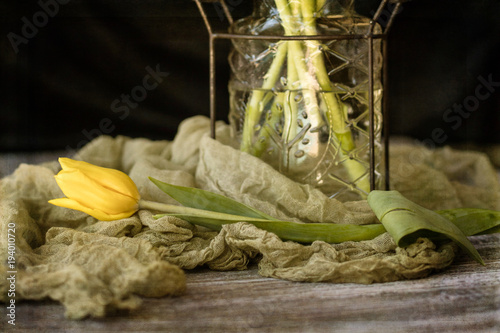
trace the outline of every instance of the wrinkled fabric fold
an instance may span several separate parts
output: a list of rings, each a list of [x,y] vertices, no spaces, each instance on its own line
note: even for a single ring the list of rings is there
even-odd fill
[[[398,248],[387,232],[370,241],[329,244],[318,241],[308,245],[282,241],[277,236],[246,223],[226,224],[219,233],[195,226],[176,217],[153,218],[154,211],[142,210],[128,218],[108,222],[98,221],[84,213],[48,204],[48,200],[63,196],[53,177],[59,170],[57,161],[37,165],[20,165],[17,171],[1,180],[1,233],[6,236],[9,223],[14,223],[16,231],[16,259],[18,299],[39,300],[48,298],[65,304],[68,318],[101,317],[111,310],[121,308],[132,309],[140,305],[140,297],[180,296],[186,288],[185,274],[191,269],[201,266],[216,270],[242,270],[257,262],[261,276],[304,282],[373,283],[421,278],[450,265],[458,249],[451,242],[439,246],[423,238],[406,248]],[[254,157],[231,147],[229,126],[221,122],[217,124],[217,141],[209,138],[209,119],[199,116],[184,120],[174,141],[153,141],[142,138],[112,137],[104,136],[97,138],[81,149],[75,157],[90,163],[123,171],[133,178],[143,199],[175,204],[174,200],[161,191],[148,180],[149,176],[174,185],[197,187],[227,196],[282,220],[359,224],[378,223],[366,201],[342,202],[329,198],[314,188],[294,182]],[[472,205],[479,208],[500,209],[499,186],[496,173],[486,155],[476,152],[464,152],[446,148],[431,151],[419,146],[405,144],[391,147],[391,184],[405,196],[430,210],[456,208]],[[1,237],[0,242],[2,263],[6,263],[7,237]],[[7,280],[3,276],[0,285],[2,301],[6,301]]]

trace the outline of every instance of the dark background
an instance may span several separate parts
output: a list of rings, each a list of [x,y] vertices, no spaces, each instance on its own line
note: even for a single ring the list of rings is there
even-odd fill
[[[0,4],[0,152],[78,148],[99,134],[120,135],[158,139],[172,139],[180,122],[187,117],[209,114],[208,67],[208,35],[195,3],[189,0],[94,0],[90,1],[60,0],[57,13],[31,37],[19,44],[17,54],[8,36],[22,36],[26,20],[33,23],[34,15],[42,10],[39,1],[3,0]],[[404,4],[389,35],[389,103],[391,134],[408,136],[441,144],[471,142],[481,144],[500,143],[500,87],[493,87],[494,91],[464,116],[447,112],[451,107],[473,101],[481,77],[500,83],[500,0],[414,0]],[[113,111],[113,102],[142,84],[148,66],[169,73],[156,88],[147,92],[147,97],[126,113]],[[227,81],[229,77],[226,58],[230,46],[225,40],[217,43],[217,75],[218,119],[227,120]],[[230,0],[229,4],[234,18],[251,14],[252,0]],[[213,24],[224,31],[228,23],[221,17],[214,4],[205,4]],[[369,16],[379,4],[378,0],[357,0],[358,12]],[[440,130],[440,141],[432,138],[436,129]],[[45,4],[57,0],[41,0]],[[443,119],[444,114],[454,118]]]

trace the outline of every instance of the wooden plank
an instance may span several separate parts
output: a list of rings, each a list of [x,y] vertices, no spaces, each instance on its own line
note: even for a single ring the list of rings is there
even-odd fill
[[[246,271],[222,272],[199,269],[187,272],[187,291],[183,296],[172,298],[144,299],[141,308],[131,312],[115,313],[106,318],[71,321],[64,318],[64,307],[53,302],[27,302],[18,304],[16,332],[36,330],[44,332],[107,332],[115,331],[136,332],[156,331],[169,332],[389,332],[500,332],[500,234],[471,237],[472,241],[486,262],[486,266],[479,265],[461,253],[449,268],[424,279],[371,285],[315,283],[300,283],[260,277],[255,266]],[[0,327],[7,322],[3,319]]]

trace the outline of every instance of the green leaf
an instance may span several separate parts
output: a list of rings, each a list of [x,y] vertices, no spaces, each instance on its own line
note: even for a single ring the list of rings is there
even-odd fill
[[[264,213],[227,197],[197,188],[178,186],[162,182],[149,176],[150,180],[159,188],[164,192],[183,205],[188,207],[229,214],[270,220],[274,220],[276,219]]]
[[[330,243],[335,243],[373,239],[387,230],[395,240],[396,244],[401,247],[405,247],[416,241],[417,237],[426,237],[436,240],[448,238],[456,242],[475,259],[482,263],[480,256],[466,237],[471,235],[496,232],[500,232],[500,212],[481,209],[455,209],[433,212],[415,204],[403,197],[400,193],[393,191],[372,191],[367,200],[382,224],[362,225],[357,225],[322,223],[305,223],[285,221],[279,221],[264,213],[221,195],[199,189],[172,185],[160,181],[150,177],[151,181],[157,185],[160,189],[183,205],[187,209],[173,208],[164,204],[156,204],[148,208],[171,213],[156,215],[156,219],[166,215],[177,216],[197,225],[201,225],[214,230],[220,230],[223,224],[242,222],[250,223],[260,228],[274,233],[284,240],[291,240],[303,243],[310,243],[316,240],[320,240]]]
[[[409,200],[396,191],[372,191],[368,196],[368,202],[374,212],[380,221],[393,238],[399,247],[405,247],[415,242],[418,237],[423,237],[434,238],[444,236],[454,241],[473,258],[480,263],[484,265],[482,258],[463,232],[456,225],[440,214],[424,208]]]
[[[364,225],[358,225],[323,223],[305,223],[285,221],[279,221],[264,213],[221,195],[195,188],[177,186],[165,183],[150,177],[149,179],[164,192],[186,207],[200,210],[189,214],[159,214],[154,217],[159,218],[166,215],[175,216],[197,225],[203,226],[213,230],[220,230],[224,224],[243,222],[251,223],[261,229],[275,233],[279,237],[284,240],[291,240],[303,243],[311,243],[317,240],[321,240],[330,243],[338,243],[348,241],[358,241],[372,239],[386,231],[382,224]]]
[[[500,232],[500,212],[498,211],[484,209],[466,208],[460,208],[456,209],[453,209],[437,211],[437,213],[453,222],[466,236],[470,236],[474,235],[496,233]]]
[[[245,222],[252,224],[261,229],[274,233],[281,239],[295,241],[301,243],[311,243],[318,240],[330,243],[341,243],[347,241],[359,241],[372,239],[387,231],[385,231],[383,224],[358,225],[325,223],[304,223],[285,221],[272,220],[245,219],[245,217],[237,217],[224,219],[216,215],[212,219],[211,217],[186,214],[158,214],[153,217],[160,218],[164,216],[175,216],[194,224],[202,226],[214,230],[220,230],[223,225],[232,223]]]

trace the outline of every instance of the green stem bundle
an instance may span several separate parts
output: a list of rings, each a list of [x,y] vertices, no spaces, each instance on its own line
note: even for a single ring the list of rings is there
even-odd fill
[[[350,182],[356,185],[362,196],[371,191],[366,166],[351,157],[350,153],[356,148],[348,123],[345,107],[333,91],[333,87],[328,74],[320,44],[317,40],[311,40],[303,41],[294,40],[279,42],[275,55],[261,89],[254,90],[247,104],[242,134],[241,150],[260,157],[267,146],[263,142],[255,144],[253,139],[255,128],[260,128],[259,123],[262,115],[263,103],[265,92],[274,88],[282,71],[286,58],[287,74],[287,89],[291,91],[299,89],[302,93],[308,118],[313,128],[319,129],[325,126],[329,126],[334,135],[333,139],[339,159],[347,171]],[[286,36],[303,35],[313,36],[318,34],[316,23],[316,14],[323,6],[326,0],[275,0],[282,24]],[[286,143],[297,134],[296,108],[290,107],[293,103],[289,103],[295,93],[291,93],[285,100],[282,139]],[[259,139],[265,142],[268,138],[265,130],[261,130]]]

